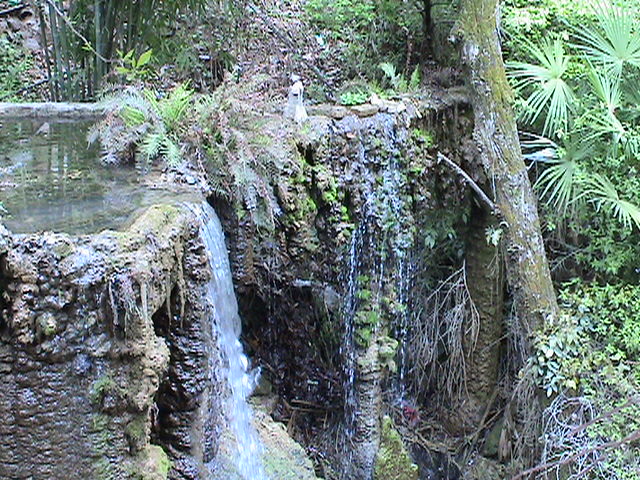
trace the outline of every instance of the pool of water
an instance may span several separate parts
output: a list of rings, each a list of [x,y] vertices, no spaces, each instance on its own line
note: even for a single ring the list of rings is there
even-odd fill
[[[17,121],[3,121],[0,125],[0,201],[1,207],[0,220],[10,230],[16,233],[30,233],[42,231],[51,231],[78,234],[94,233],[106,229],[120,229],[128,225],[139,210],[156,203],[171,203],[183,201],[193,201],[197,196],[192,190],[182,192],[176,188],[154,187],[152,174],[143,176],[132,167],[101,165],[99,146],[87,144],[87,132],[92,122],[77,122],[21,120]]]

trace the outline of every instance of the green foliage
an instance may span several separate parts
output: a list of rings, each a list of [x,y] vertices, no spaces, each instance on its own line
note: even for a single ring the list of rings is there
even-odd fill
[[[418,128],[414,128],[411,132],[412,138],[424,144],[425,147],[429,148],[435,145],[435,141],[433,133],[423,129]]]
[[[376,12],[376,8],[373,2],[353,0],[336,0],[332,1],[322,0],[308,0],[305,5],[307,11],[312,22],[330,30],[337,36],[349,34],[344,28],[347,25],[357,28],[366,28],[375,20]]]
[[[596,24],[585,29],[576,29],[576,35],[583,41],[580,47],[591,60],[609,70],[609,72],[619,76],[629,67],[640,67],[640,37],[638,36],[637,21],[631,11],[601,1],[595,4]]]
[[[195,110],[194,94],[187,85],[181,84],[171,90],[167,96],[161,97],[158,92],[146,89],[141,92],[135,89],[129,89],[122,93],[104,101],[109,113],[104,120],[98,123],[90,133],[90,142],[100,139],[105,163],[118,163],[129,160],[132,152],[136,152],[146,166],[156,158],[160,157],[171,167],[178,167],[182,162],[182,139],[187,127],[187,112]]]
[[[363,104],[367,102],[370,96],[368,93],[362,92],[349,91],[341,94],[338,99],[340,104],[346,106],[351,106]]]
[[[177,22],[184,14],[195,15],[202,13],[207,0],[170,0],[159,2],[152,0],[123,1],[115,0],[75,0],[71,2],[48,2],[44,9],[51,31],[51,40],[54,57],[57,61],[52,62],[53,72],[52,93],[56,100],[80,99],[86,92],[85,87],[95,93],[102,87],[104,77],[110,75],[114,66],[120,64],[115,71],[139,79],[150,75],[150,50],[160,51],[169,36],[168,32],[175,29]],[[114,61],[119,54],[121,62]]]
[[[528,52],[538,63],[534,64],[519,62],[508,62],[511,76],[517,80],[516,90],[522,90],[530,88],[532,92],[525,101],[525,107],[522,111],[522,119],[527,123],[533,123],[545,112],[546,116],[542,134],[554,133],[559,130],[566,131],[570,107],[573,100],[573,94],[565,79],[570,59],[565,53],[563,43],[557,38],[554,42],[545,39],[539,47],[529,43],[524,47]]]
[[[379,78],[377,72],[370,67],[379,63],[383,58],[395,65],[407,65],[406,53],[408,44],[415,45],[419,44],[422,33],[422,12],[424,5],[420,2],[411,1],[401,2],[394,0],[307,0],[304,5],[309,22],[316,28],[320,37],[329,44],[332,56],[339,56],[343,75],[347,78],[367,77],[370,81]]]
[[[561,289],[560,298],[565,314],[557,323],[538,335],[534,364],[543,388],[550,394],[560,394],[549,407],[544,435],[547,451],[550,459],[576,455],[576,461],[568,464],[563,473],[567,478],[575,478],[569,474],[582,473],[581,478],[604,480],[637,478],[634,472],[639,468],[640,450],[637,444],[622,442],[632,433],[640,430],[640,389],[640,286],[624,284],[600,285],[577,280]],[[594,448],[606,455],[580,459],[584,452]],[[617,443],[622,443],[609,451],[603,446]],[[592,461],[598,468],[587,468]]]
[[[534,344],[534,359],[535,371],[547,395],[556,394],[565,389],[577,390],[578,378],[575,368],[575,362],[581,351],[581,345],[580,341],[584,333],[581,325],[577,324],[571,316],[564,316],[559,320],[558,324],[553,326],[551,330],[543,332],[538,335]]]
[[[368,85],[360,83],[349,83],[343,87],[341,91],[338,94],[338,100],[341,105],[350,106],[362,104],[368,101],[372,94],[371,89]]]
[[[633,223],[640,229],[640,208],[633,204],[620,198],[616,189],[610,181],[605,177],[595,173],[588,181],[589,187],[585,193],[597,207],[598,210],[602,208],[609,210],[609,214],[619,220],[625,227],[630,229]]]
[[[120,66],[116,67],[116,72],[124,76],[126,83],[132,83],[136,81],[144,80],[148,78],[152,72],[149,67],[149,63],[152,57],[152,49],[149,49],[136,58],[134,50],[129,50],[126,54],[122,51],[118,51]]]
[[[379,67],[383,72],[393,91],[400,93],[405,93],[414,91],[420,86],[421,76],[419,66],[414,69],[408,82],[403,73],[397,73],[395,66],[392,63],[384,62],[379,64]]]
[[[635,170],[640,150],[640,120],[638,80],[640,76],[640,32],[636,27],[634,11],[612,5],[604,0],[588,8],[572,7],[563,2],[542,0],[535,5],[545,5],[544,21],[539,24],[546,27],[546,37],[535,43],[524,37],[536,37],[528,33],[536,30],[531,25],[511,31],[511,48],[527,61],[508,62],[519,98],[518,102],[520,119],[540,135],[549,136],[553,141],[539,137],[524,149],[532,148],[533,152],[526,155],[540,167],[536,184],[546,210],[547,226],[561,225],[554,232],[559,242],[566,246],[568,255],[599,274],[632,273],[634,256],[638,254],[637,238],[640,227],[640,192]],[[573,39],[567,35],[566,23],[573,23]],[[564,18],[562,12],[569,12],[570,18]],[[535,8],[522,5],[518,9]]]
[[[4,36],[0,36],[0,101],[18,101],[22,98],[16,95],[19,90],[27,83],[28,75],[28,71],[31,67],[32,63],[23,50],[16,46]]]

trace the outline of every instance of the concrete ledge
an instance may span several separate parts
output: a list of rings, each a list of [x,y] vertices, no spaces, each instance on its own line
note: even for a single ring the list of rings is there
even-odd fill
[[[104,111],[104,107],[96,103],[55,103],[51,102],[41,103],[4,103],[0,102],[0,118],[52,118],[75,119],[88,119],[97,118],[103,115]]]

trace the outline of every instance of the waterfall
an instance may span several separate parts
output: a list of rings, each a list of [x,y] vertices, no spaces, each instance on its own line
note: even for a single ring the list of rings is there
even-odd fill
[[[398,406],[409,402],[406,384],[409,367],[407,360],[407,339],[410,333],[412,283],[415,270],[412,255],[416,233],[412,216],[410,190],[397,146],[402,140],[396,137],[394,124],[390,121],[378,139],[385,144],[384,158],[368,158],[368,150],[363,146],[361,151],[362,165],[383,163],[383,168],[373,176],[360,211],[360,219],[352,235],[341,278],[344,294],[341,316],[343,321],[342,342],[340,351],[343,364],[344,416],[343,430],[338,443],[340,455],[340,476],[342,480],[371,478],[377,445],[378,417],[381,410],[383,393],[392,393]],[[382,344],[395,358],[381,360]]]
[[[212,272],[212,276],[207,286],[207,293],[211,309],[210,327],[216,331],[224,357],[227,364],[226,374],[230,395],[228,402],[229,425],[236,442],[236,467],[243,480],[267,480],[262,464],[262,446],[257,433],[252,424],[252,411],[247,400],[255,384],[256,374],[249,370],[249,362],[240,342],[241,324],[236,297],[234,292],[228,255],[221,223],[213,209],[206,202],[195,211],[200,221],[200,235],[206,248]]]

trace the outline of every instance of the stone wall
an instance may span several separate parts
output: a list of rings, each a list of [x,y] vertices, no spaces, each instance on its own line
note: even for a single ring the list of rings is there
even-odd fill
[[[176,478],[195,478],[204,457],[211,457],[214,452],[195,449],[205,430],[213,428],[195,420],[207,416],[215,401],[203,406],[203,391],[211,387],[206,380],[209,359],[210,327],[203,324],[203,286],[207,279],[206,258],[193,217],[187,208],[157,206],[149,209],[125,232],[105,232],[92,236],[72,237],[62,234],[52,234],[9,236],[5,230],[0,257],[1,312],[0,317],[0,374],[3,386],[0,399],[0,478],[94,478],[166,478],[171,453]],[[151,438],[165,449],[151,446]]]

